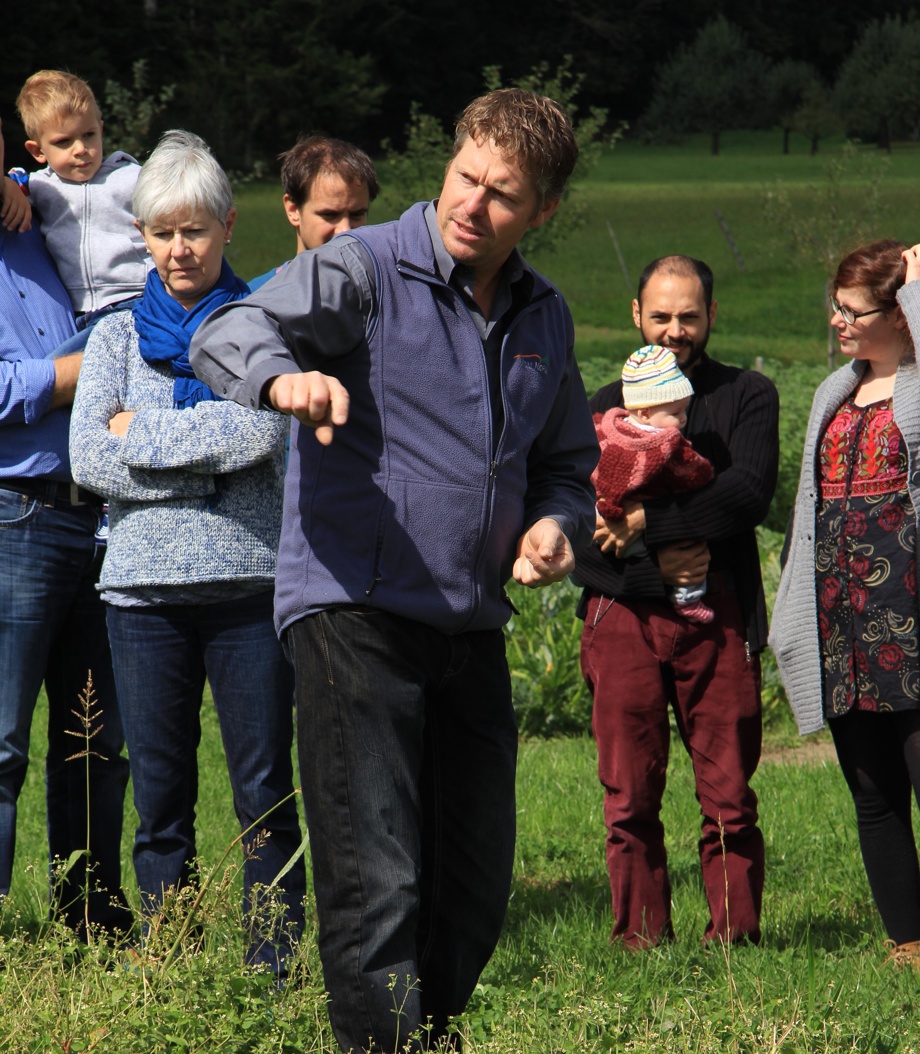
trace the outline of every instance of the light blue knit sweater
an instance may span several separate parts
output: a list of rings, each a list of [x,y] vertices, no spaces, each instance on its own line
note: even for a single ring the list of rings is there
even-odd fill
[[[818,627],[815,564],[816,514],[819,490],[817,475],[817,452],[821,437],[841,405],[857,386],[865,369],[865,363],[851,362],[830,376],[818,387],[809,419],[789,550],[775,600],[769,642],[776,656],[783,682],[801,734],[817,731],[824,725],[821,654]],[[893,398],[894,418],[905,440],[909,461],[908,488],[916,516],[920,522],[920,372],[916,362],[902,364],[897,373]],[[909,325],[915,349],[920,347],[920,281],[915,281],[900,289],[898,299]]]
[[[131,312],[119,312],[100,321],[90,339],[81,370],[72,416],[70,447],[74,480],[109,499],[110,534],[100,584],[103,591],[235,581],[272,586],[280,529],[287,418],[273,412],[254,411],[226,401],[206,401],[190,409],[173,409],[174,376],[170,368],[152,367],[141,358]],[[124,438],[109,432],[108,421],[122,409],[136,411]]]

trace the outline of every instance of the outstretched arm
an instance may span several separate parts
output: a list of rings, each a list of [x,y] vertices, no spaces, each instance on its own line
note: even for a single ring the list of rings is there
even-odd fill
[[[335,426],[344,424],[348,415],[348,393],[336,379],[323,372],[339,357],[353,351],[363,341],[374,303],[373,264],[361,244],[345,239],[339,244],[329,244],[311,253],[303,253],[249,298],[223,307],[208,318],[195,334],[189,356],[194,370],[217,393],[253,409],[267,406],[297,417],[303,424],[316,429],[319,442],[329,444]]]

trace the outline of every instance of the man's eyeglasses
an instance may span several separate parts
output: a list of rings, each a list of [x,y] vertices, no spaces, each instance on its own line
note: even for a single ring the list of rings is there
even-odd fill
[[[830,296],[830,303],[835,313],[839,313],[844,320],[849,325],[853,325],[857,319],[878,313],[884,313],[886,309],[880,308],[862,312],[857,312],[847,306],[843,305],[833,296]]]

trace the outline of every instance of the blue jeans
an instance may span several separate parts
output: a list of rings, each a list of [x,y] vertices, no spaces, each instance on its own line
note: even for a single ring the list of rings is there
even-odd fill
[[[111,931],[130,929],[132,919],[121,894],[120,846],[128,765],[122,754],[124,740],[115,695],[103,605],[95,589],[102,557],[93,540],[100,513],[94,506],[72,506],[59,500],[51,504],[0,488],[0,820],[0,894],[9,893],[14,857],[17,801],[26,774],[31,723],[37,696],[44,681],[49,706],[46,769],[47,828],[51,858],[67,859],[73,851],[87,847],[86,761],[66,759],[85,749],[79,739],[67,733],[82,731],[75,713],[91,671],[98,712],[89,764],[90,857],[76,866],[52,892],[66,922],[81,930],[86,907],[85,890],[90,889],[88,911],[90,921]]]
[[[342,1050],[402,1051],[409,1034],[431,1019],[431,1044],[447,1030],[449,1016],[462,1012],[499,938],[508,901],[514,853],[517,732],[501,630],[449,636],[416,622],[367,608],[340,607],[302,619],[289,628],[286,641],[295,666],[299,760],[312,853],[322,963],[333,1029]]]
[[[197,749],[200,741],[200,711],[206,678],[210,683],[228,765],[235,811],[243,830],[292,793],[293,674],[274,632],[271,591],[248,597],[213,604],[123,608],[108,606],[108,626],[139,822],[134,845],[134,866],[145,913],[156,914],[166,891],[192,881],[196,855],[195,814],[198,791]],[[294,799],[276,808],[244,841],[249,847],[263,828],[270,837],[244,858],[244,907],[251,927],[248,963],[267,963],[280,977],[286,973],[286,961],[304,926],[305,867],[301,858],[278,884],[287,917],[271,927],[253,899],[255,885],[269,886],[302,843]]]

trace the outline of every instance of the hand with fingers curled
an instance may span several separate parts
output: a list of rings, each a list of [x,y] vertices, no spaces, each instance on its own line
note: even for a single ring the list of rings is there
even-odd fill
[[[920,279],[920,244],[916,244],[902,253],[902,257],[907,265],[905,284]]]
[[[5,229],[12,231],[25,232],[31,228],[31,207],[29,201],[18,184],[8,177],[0,175],[0,222]]]
[[[280,412],[293,415],[302,423],[315,430],[317,440],[324,445],[329,445],[333,440],[334,427],[347,423],[349,407],[349,395],[344,386],[334,377],[314,371],[303,373],[286,373],[278,375],[267,384],[264,390],[265,402]]]
[[[516,558],[513,568],[513,578],[520,584],[532,587],[544,586],[560,580],[574,569],[574,555],[568,539],[555,519],[545,517],[533,524],[519,539]]]
[[[664,584],[671,586],[683,586],[702,581],[708,573],[710,558],[709,548],[705,541],[697,540],[689,540],[660,547],[657,551],[658,564]]]
[[[594,541],[601,551],[622,557],[633,543],[641,538],[646,526],[645,510],[641,503],[626,499],[623,504],[623,515],[619,518],[607,520],[598,511],[594,536]]]

